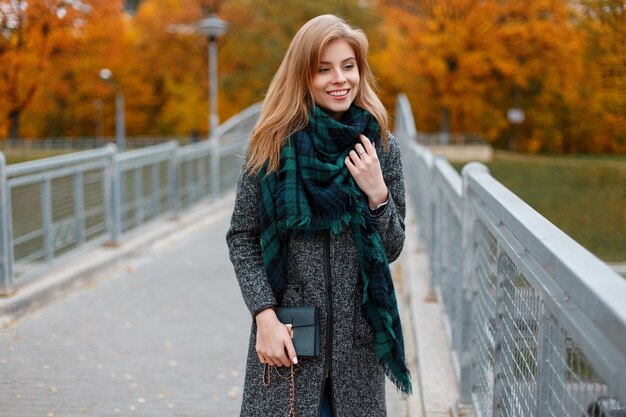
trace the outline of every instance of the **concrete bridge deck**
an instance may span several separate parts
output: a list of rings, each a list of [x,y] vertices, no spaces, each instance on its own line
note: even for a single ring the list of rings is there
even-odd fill
[[[13,297],[0,300],[0,319],[5,320],[0,327],[0,417],[144,416],[151,417],[239,416],[250,318],[241,298],[224,239],[232,208],[233,196],[220,202],[200,207],[178,220],[154,224],[117,248],[101,248],[81,255],[78,259],[54,271],[44,288],[23,290]],[[436,304],[428,303],[428,297],[412,302],[409,289],[425,293],[425,288],[410,288],[419,283],[406,277],[425,271],[416,252],[414,222],[408,222],[406,254],[393,266],[398,288],[416,392],[412,398],[403,398],[388,384],[388,417],[429,416],[447,416],[456,392],[445,349],[436,344],[444,342]],[[411,329],[422,328],[428,337],[418,341]],[[417,362],[417,345],[430,360]],[[13,318],[6,312],[26,310],[25,314]],[[423,371],[436,373],[425,377]]]

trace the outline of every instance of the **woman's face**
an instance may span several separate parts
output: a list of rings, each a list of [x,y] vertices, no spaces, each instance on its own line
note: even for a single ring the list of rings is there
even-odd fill
[[[337,39],[330,42],[322,51],[319,66],[313,76],[311,83],[311,93],[316,104],[330,115],[334,120],[340,120],[344,112],[347,111],[356,96],[360,80],[356,59],[356,55],[352,47],[344,39]]]

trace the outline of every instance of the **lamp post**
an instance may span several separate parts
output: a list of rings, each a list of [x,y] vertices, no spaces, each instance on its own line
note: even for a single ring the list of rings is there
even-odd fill
[[[111,85],[115,92],[116,96],[116,141],[119,151],[124,151],[125,149],[126,138],[125,129],[125,118],[124,114],[125,110],[124,96],[120,87],[113,75],[110,69],[104,68],[99,71],[100,78],[104,80]]]
[[[96,138],[95,142],[97,147],[103,146],[103,136],[104,138],[103,129],[103,103],[102,99],[97,99],[93,102],[96,114],[95,121],[95,138]]]
[[[523,110],[517,107],[513,107],[508,109],[507,114],[507,118],[509,122],[512,126],[512,133],[509,142],[509,150],[514,152],[517,148],[517,143],[518,129],[521,124],[525,121],[525,114]]]
[[[219,118],[217,108],[217,39],[225,33],[228,26],[227,22],[220,19],[216,14],[212,13],[207,18],[203,19],[199,22],[199,31],[207,37],[209,41],[208,47],[209,75],[209,129],[210,131],[209,136],[214,133],[219,123]]]

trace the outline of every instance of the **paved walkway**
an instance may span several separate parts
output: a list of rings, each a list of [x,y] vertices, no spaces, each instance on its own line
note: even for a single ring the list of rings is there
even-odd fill
[[[241,297],[228,256],[224,238],[228,225],[230,210],[224,209],[213,214],[211,220],[195,230],[183,230],[150,246],[140,255],[100,273],[90,284],[23,317],[0,330],[0,417],[142,416],[198,417],[239,415],[250,319]],[[407,417],[407,403],[389,388],[389,417]]]

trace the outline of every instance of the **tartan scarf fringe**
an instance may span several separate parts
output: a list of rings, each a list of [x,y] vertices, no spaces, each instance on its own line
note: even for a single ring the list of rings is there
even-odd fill
[[[406,364],[402,331],[393,284],[382,239],[376,228],[376,221],[369,211],[365,196],[356,184],[343,162],[345,157],[358,141],[361,133],[375,142],[380,141],[379,126],[374,117],[366,111],[352,104],[340,122],[333,120],[317,106],[312,110],[307,127],[290,135],[281,151],[279,172],[267,174],[265,167],[259,172],[260,186],[260,220],[261,244],[264,266],[274,294],[279,300],[286,284],[286,242],[288,237],[297,234],[308,236],[321,231],[329,231],[334,237],[348,227],[352,230],[358,252],[363,290],[360,309],[375,333],[376,355],[387,376],[403,392],[411,394],[412,390],[409,370]]]

